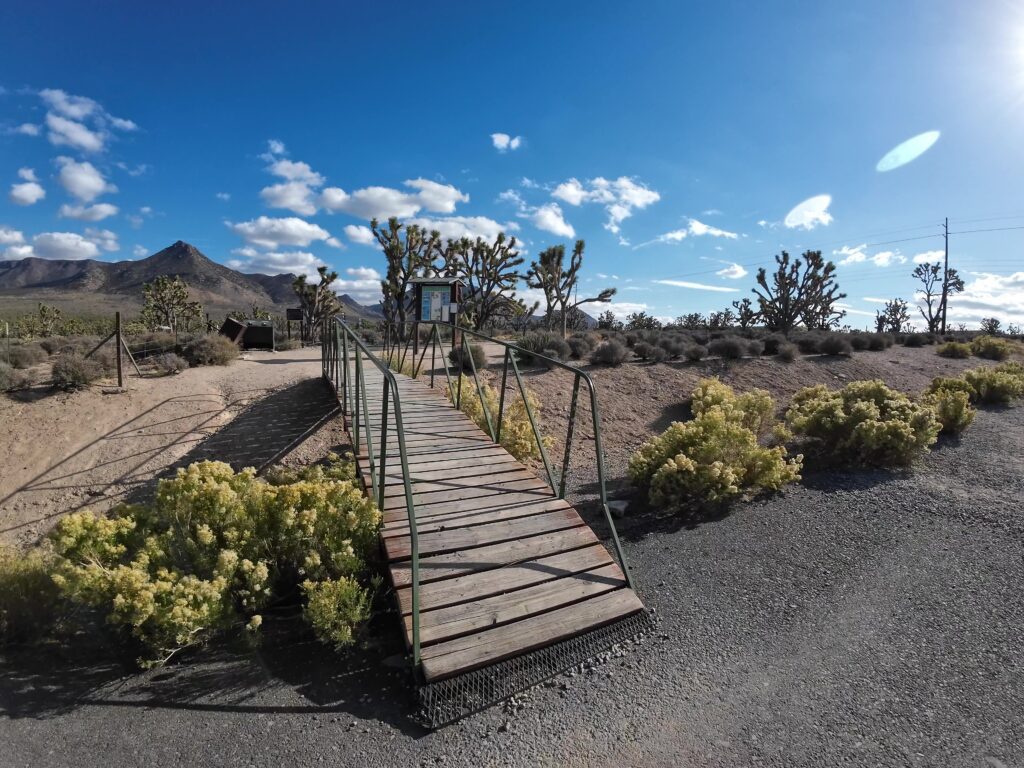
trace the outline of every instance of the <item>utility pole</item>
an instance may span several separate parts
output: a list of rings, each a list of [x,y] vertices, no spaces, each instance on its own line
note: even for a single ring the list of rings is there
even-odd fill
[[[945,249],[941,304],[941,332],[944,336],[946,332],[947,314],[948,282],[948,276],[949,268],[948,264],[949,258],[949,235],[948,216],[944,221],[944,235]]]

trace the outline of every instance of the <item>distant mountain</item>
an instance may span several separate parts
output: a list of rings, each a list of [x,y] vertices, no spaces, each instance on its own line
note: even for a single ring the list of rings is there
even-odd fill
[[[244,274],[213,261],[189,243],[179,241],[144,260],[116,262],[49,260],[32,257],[14,261],[0,261],[0,306],[24,311],[37,300],[56,304],[66,312],[105,312],[121,309],[129,312],[142,307],[142,285],[162,275],[179,276],[189,287],[191,296],[199,301],[212,316],[234,310],[247,310],[253,303],[279,313],[296,304],[292,284],[295,274]],[[380,319],[374,308],[363,307],[347,295],[340,297],[349,314],[367,319]]]

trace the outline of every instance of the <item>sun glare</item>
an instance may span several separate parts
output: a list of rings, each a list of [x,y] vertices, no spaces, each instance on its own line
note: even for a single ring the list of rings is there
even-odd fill
[[[940,131],[932,130],[917,135],[903,142],[891,150],[878,161],[875,169],[879,172],[887,172],[903,166],[917,159],[934,145],[940,136]]]

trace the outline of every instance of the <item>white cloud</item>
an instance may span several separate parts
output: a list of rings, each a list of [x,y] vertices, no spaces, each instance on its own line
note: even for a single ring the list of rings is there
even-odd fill
[[[231,193],[222,192],[218,192],[215,196],[218,200],[225,201],[230,201],[231,197]]]
[[[304,162],[285,159],[277,159],[268,169],[271,173],[287,180],[306,183],[312,186],[321,186],[325,180],[323,176],[312,170],[311,166]]]
[[[679,280],[669,279],[663,279],[661,280],[654,280],[653,282],[659,284],[682,288],[715,292],[738,292],[739,289],[732,288]]]
[[[843,246],[839,249],[833,251],[833,255],[844,257],[839,260],[838,265],[845,265],[869,261],[879,267],[886,267],[896,264],[905,263],[908,259],[897,251],[882,251],[870,256],[866,250],[867,244],[861,244],[856,246]]]
[[[630,302],[614,302],[603,303],[590,305],[602,312],[607,311],[611,311],[617,320],[625,321],[629,315],[647,311],[649,307],[646,303]],[[541,295],[541,311],[543,311],[543,296]]]
[[[744,277],[749,273],[744,267],[737,263],[731,263],[723,269],[717,271],[715,274],[719,276],[731,279],[739,279]]]
[[[889,299],[870,297],[863,297],[861,301],[872,303],[884,304],[888,303]]]
[[[286,146],[282,141],[274,139],[270,139],[267,143],[269,155],[278,156],[286,153]]]
[[[23,123],[10,130],[11,133],[35,137],[41,133],[41,126],[31,123]]]
[[[783,223],[788,228],[792,229],[796,228],[811,230],[820,225],[826,226],[832,222],[833,218],[828,210],[832,200],[831,195],[823,194],[806,199],[794,207],[786,216]]]
[[[376,239],[370,228],[362,225],[345,225],[344,230],[345,234],[351,242],[363,245],[376,245]]]
[[[114,252],[119,250],[118,235],[110,230],[102,229],[86,228],[85,233],[85,238],[98,246],[105,251]]]
[[[132,253],[133,257],[138,258],[142,258],[146,257],[150,255],[148,249],[141,245],[137,244],[133,246]]]
[[[943,250],[932,250],[916,254],[912,259],[913,263],[917,264],[941,262],[944,260],[945,254]]]
[[[469,196],[451,185],[443,184],[421,178],[403,181],[406,186],[417,191],[408,192],[386,187],[374,186],[356,190],[350,194],[337,187],[325,188],[319,198],[320,205],[329,211],[336,212],[341,211],[360,218],[385,220],[391,217],[405,219],[415,215],[424,209],[436,213],[453,213],[458,203],[469,201]]]
[[[104,148],[104,138],[101,133],[94,131],[82,124],[49,112],[46,116],[46,124],[49,130],[48,139],[54,146],[68,146],[87,152],[98,152]]]
[[[706,236],[719,237],[729,239],[738,239],[737,233],[727,231],[713,226],[707,225],[695,219],[691,218],[689,221],[688,228],[689,233],[696,236]]]
[[[0,225],[0,245],[5,246],[20,245],[25,242],[24,236],[22,232],[6,226]]]
[[[367,267],[346,268],[345,273],[347,277],[337,280],[334,284],[335,291],[340,294],[348,294],[361,303],[366,304],[375,303],[381,300],[381,275],[375,269]]]
[[[847,315],[854,315],[870,317],[876,317],[875,313],[870,311],[861,310],[853,308],[849,303],[838,302],[835,304],[836,308],[842,309]]]
[[[505,133],[493,133],[491,136],[492,144],[499,152],[503,153],[509,151],[513,151],[517,149],[522,145],[523,137],[519,136],[514,137]]]
[[[35,256],[32,245],[23,244],[8,247],[3,253],[4,260],[18,260]]]
[[[614,234],[619,234],[621,222],[632,215],[634,210],[643,209],[661,199],[659,193],[625,175],[613,180],[597,177],[584,184],[574,177],[560,184],[552,191],[552,196],[574,206],[578,206],[584,203],[598,203],[604,206],[608,217],[604,227]]]
[[[948,319],[951,324],[963,323],[969,326],[977,326],[980,320],[987,317],[997,317],[1004,325],[1011,323],[1024,324],[1024,272],[1016,272],[1005,275],[991,273],[971,273],[971,278],[966,284],[964,291],[950,298],[948,309]]]
[[[42,89],[39,94],[41,98],[53,111],[75,120],[81,120],[91,116],[101,110],[97,102],[87,97],[71,95],[59,89]]]
[[[80,260],[94,258],[100,255],[100,250],[96,243],[76,233],[62,232],[51,232],[37,235],[33,238],[32,253],[30,254],[43,259],[60,260]]]
[[[101,173],[90,163],[86,161],[78,162],[68,157],[57,157],[56,162],[60,168],[58,179],[66,191],[71,195],[86,203],[90,202],[100,195],[105,193],[117,191],[117,187],[107,182]]]
[[[120,210],[117,206],[107,203],[99,203],[91,205],[73,205],[65,204],[60,207],[58,215],[63,218],[70,218],[82,221],[93,222],[97,222],[117,214]],[[141,219],[139,218],[137,223],[141,224]]]
[[[454,216],[437,218],[416,218],[410,219],[405,223],[419,226],[428,231],[436,230],[441,233],[442,238],[456,240],[464,237],[473,240],[479,238],[492,241],[502,232],[508,233],[517,231],[520,227],[514,222],[507,222],[503,224],[487,217],[479,216],[469,217]]]
[[[273,275],[288,273],[299,275],[305,275],[310,279],[318,279],[317,268],[325,263],[313,254],[305,251],[289,251],[287,252],[267,252],[263,253],[255,252],[244,261],[240,260],[230,260],[227,265],[234,269],[249,273],[259,273]]]
[[[341,250],[345,250],[346,246],[336,237],[331,236],[324,242],[327,246]]]
[[[33,169],[29,168],[20,168],[17,175],[24,181],[12,185],[9,194],[9,198],[13,203],[23,206],[31,205],[45,198],[46,193],[44,188],[40,185]]]
[[[561,208],[557,203],[546,203],[530,213],[528,217],[532,224],[539,229],[546,231],[561,237],[575,238],[575,229],[564,218]]]
[[[266,205],[270,207],[286,209],[302,215],[314,215],[318,210],[313,198],[314,192],[307,183],[299,181],[292,181],[268,186],[261,190],[260,195]]]
[[[296,217],[274,218],[261,216],[256,219],[238,223],[226,222],[227,226],[251,245],[272,249],[282,246],[292,246],[307,247],[311,242],[328,240],[331,234],[317,225]]]

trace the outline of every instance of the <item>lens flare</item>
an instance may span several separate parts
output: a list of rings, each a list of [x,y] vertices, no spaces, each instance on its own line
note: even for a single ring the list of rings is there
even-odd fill
[[[885,172],[893,170],[905,165],[917,159],[934,145],[940,136],[940,131],[932,130],[917,135],[903,142],[891,150],[877,163],[876,168],[877,172]]]

